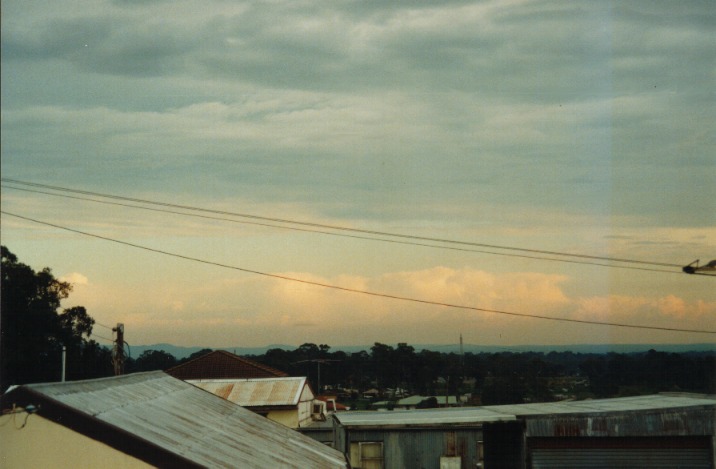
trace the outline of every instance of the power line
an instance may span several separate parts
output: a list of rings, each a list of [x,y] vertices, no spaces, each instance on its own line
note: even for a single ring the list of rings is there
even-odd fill
[[[312,285],[335,290],[371,296],[423,304],[513,316],[572,323],[641,329],[693,333],[716,334],[716,331],[675,328],[598,321],[582,320],[504,311],[414,298],[350,288],[259,271],[206,260],[149,247],[87,232],[39,220],[0,210],[2,214],[63,230],[147,251],[200,263],[282,280]]]
[[[107,326],[107,325],[100,323],[96,321],[95,320],[94,324],[105,328],[110,330],[114,329],[111,326]]]
[[[95,337],[105,340],[112,343],[115,341],[113,339],[109,338],[93,333],[90,336],[94,338]]]
[[[76,200],[87,201],[103,204],[143,210],[148,211],[173,214],[197,218],[268,227],[303,232],[315,233],[333,236],[382,242],[405,245],[409,245],[432,248],[512,257],[596,266],[666,273],[675,274],[681,274],[681,271],[658,269],[621,265],[607,264],[582,260],[564,259],[503,252],[499,252],[422,243],[339,233],[306,228],[302,228],[241,220],[229,218],[196,214],[177,211],[95,199],[64,194],[60,194],[37,190],[9,186],[5,185],[4,188],[33,193],[37,193]]]
[[[303,229],[287,226],[272,225],[254,222],[250,224],[339,236],[429,247],[535,259],[595,265],[600,266],[626,268],[673,273],[681,273],[668,270],[640,268],[591,262],[586,260],[593,260],[665,267],[676,267],[681,268],[681,264],[674,264],[623,258],[619,258],[514,247],[454,240],[363,229],[269,217],[189,206],[114,195],[29,182],[6,178],[2,178],[2,181],[28,186],[104,198],[134,202],[178,209],[225,215],[243,218],[333,230],[343,232],[352,232],[373,235],[442,243],[521,252],[535,254],[583,259],[582,261],[494,252],[423,244],[419,243],[392,240],[381,238],[373,238],[307,229]],[[165,211],[151,208],[82,198],[25,189],[9,186],[4,186],[7,188],[91,201],[147,210],[160,211]],[[188,216],[238,222],[230,219],[210,217],[180,212],[166,211],[170,213]]]

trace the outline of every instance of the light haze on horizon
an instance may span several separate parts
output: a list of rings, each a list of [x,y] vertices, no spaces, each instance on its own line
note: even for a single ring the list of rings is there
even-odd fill
[[[60,2],[6,0],[2,3],[2,178],[266,217],[423,237],[679,265],[716,259],[716,4],[708,1],[561,2],[551,1],[247,1],[83,0]],[[2,182],[2,210],[68,228],[220,264],[349,289],[527,315],[716,332],[716,283],[714,278],[648,270],[626,269],[386,242],[142,210],[20,190],[30,187]],[[627,343],[710,343],[715,335],[561,322],[397,300],[318,287],[162,255],[2,215],[2,244],[36,270],[46,267],[75,287],[64,307],[83,305],[101,325],[125,324],[128,343],[218,347],[288,344],[457,343],[461,333],[466,343],[490,345]],[[95,326],[97,335],[111,338],[111,330]],[[478,251],[521,253],[474,247]]]

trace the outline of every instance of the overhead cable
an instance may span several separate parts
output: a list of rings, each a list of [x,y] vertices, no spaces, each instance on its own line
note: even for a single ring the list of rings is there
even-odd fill
[[[356,228],[318,223],[262,216],[250,214],[204,208],[149,200],[81,190],[23,181],[3,177],[1,181],[27,186],[98,197],[193,211],[278,223],[333,230],[343,232],[349,232],[421,241],[427,241],[448,244],[486,248],[562,257],[654,266],[682,268],[680,264],[665,263],[659,262],[572,253],[489,244],[414,235]],[[536,259],[551,260],[558,260],[556,259],[540,257]],[[374,240],[389,241],[384,239],[366,238]],[[440,247],[442,246],[424,245],[430,247]],[[323,234],[336,234],[334,233],[319,232]],[[491,254],[501,254],[493,252],[485,252]]]
[[[582,260],[567,259],[501,252],[483,250],[414,242],[357,235],[290,226],[248,221],[230,218],[175,211],[176,210],[163,209],[97,199],[86,197],[55,193],[32,189],[15,187],[4,185],[3,188],[27,192],[36,193],[71,199],[78,200],[155,212],[166,213],[183,216],[259,226],[342,237],[398,244],[466,252],[471,252],[494,255],[577,264],[655,272],[680,274],[680,271],[622,265],[608,264]]]
[[[67,227],[0,210],[0,213],[20,219],[78,234],[100,239],[146,251],[200,263],[234,270],[266,277],[316,286],[324,288],[370,296],[450,308],[483,312],[510,316],[591,325],[677,332],[707,334],[716,334],[716,331],[665,327],[598,321],[584,320],[513,312],[462,305],[415,298],[351,288],[260,271],[216,262],[136,244]]]

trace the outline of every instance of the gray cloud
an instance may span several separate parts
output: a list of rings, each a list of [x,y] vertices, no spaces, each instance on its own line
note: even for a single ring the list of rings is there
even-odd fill
[[[676,181],[688,175],[689,183],[706,187],[708,170],[713,167],[713,58],[712,9],[708,2],[675,7],[667,3],[632,2],[628,6],[593,2],[399,2],[281,3],[111,2],[111,6],[89,1],[81,9],[45,11],[31,1],[25,10],[11,2],[3,18],[3,168],[40,175],[48,165],[61,161],[67,177],[103,179],[108,168],[141,180],[143,170],[189,179],[198,173],[222,186],[275,198],[294,198],[320,204],[328,195],[346,215],[349,207],[362,213],[400,213],[403,206],[449,212],[459,205],[469,214],[471,202],[596,213],[645,214],[667,223],[696,223],[711,206],[708,197],[692,196]]]

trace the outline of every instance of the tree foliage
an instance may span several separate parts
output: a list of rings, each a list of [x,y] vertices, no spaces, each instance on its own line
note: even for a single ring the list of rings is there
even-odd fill
[[[19,260],[7,247],[2,246],[2,290],[0,310],[0,391],[4,391],[9,385],[60,380],[61,374],[62,346],[67,348],[66,380],[106,376],[111,368],[108,351],[89,339],[94,323],[84,307],[76,306],[60,311],[61,302],[68,297],[72,289],[71,284],[58,280],[47,267],[37,272]]]

